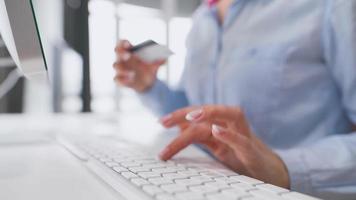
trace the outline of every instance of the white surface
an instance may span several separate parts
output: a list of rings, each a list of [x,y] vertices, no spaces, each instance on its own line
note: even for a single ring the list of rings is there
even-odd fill
[[[158,153],[168,141],[166,140],[173,136],[165,133],[159,133],[163,130],[155,119],[144,116],[139,117],[135,116],[128,116],[120,117],[116,114],[108,115],[96,115],[85,114],[81,115],[0,115],[0,199],[8,200],[18,200],[23,199],[32,200],[45,200],[49,199],[53,200],[66,199],[70,200],[87,199],[85,200],[98,199],[102,200],[109,199],[120,199],[118,194],[87,170],[81,162],[64,149],[51,141],[58,134],[80,134],[109,135],[116,135],[145,146],[153,146],[152,151]],[[193,153],[188,149],[181,154],[187,156],[202,155],[200,152]]]
[[[0,147],[0,199],[5,200],[40,200],[45,199],[58,200],[69,199],[67,200],[75,199],[98,200],[96,199],[107,200],[117,199],[112,191],[100,182],[96,180],[90,172],[84,169],[82,165],[64,149],[54,144],[44,144],[42,145],[14,146],[4,146]]]

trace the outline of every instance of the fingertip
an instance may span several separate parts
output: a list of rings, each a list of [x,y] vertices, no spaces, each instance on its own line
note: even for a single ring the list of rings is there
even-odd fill
[[[172,126],[171,121],[172,123],[171,119],[172,121],[173,115],[171,114],[169,114],[163,117],[159,120],[162,125],[167,128],[170,128]]]
[[[166,161],[170,159],[170,154],[169,156],[170,152],[170,150],[167,146],[163,151],[160,152],[159,157],[161,160]]]

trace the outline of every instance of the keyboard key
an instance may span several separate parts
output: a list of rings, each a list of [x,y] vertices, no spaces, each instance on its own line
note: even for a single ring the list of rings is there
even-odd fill
[[[214,181],[226,183],[228,184],[235,183],[239,183],[239,181],[235,179],[228,177],[218,177],[213,179],[216,180]]]
[[[150,195],[154,196],[155,195],[162,193],[164,193],[164,191],[160,188],[156,186],[150,185],[145,185],[147,186],[143,186],[142,189],[147,193]]]
[[[178,194],[177,192],[175,196],[179,199],[182,200],[205,200],[206,198],[203,194],[194,192],[179,192]]]
[[[142,164],[143,165],[150,164],[158,162],[157,161],[153,159],[137,159],[139,160],[134,160],[137,162]]]
[[[140,178],[132,178],[130,181],[135,185],[140,187],[144,185],[150,185],[150,184],[147,180]]]
[[[169,179],[162,177],[158,177],[156,178],[152,178],[148,179],[149,182],[155,185],[160,185],[169,184],[173,184],[173,181],[170,179]]]
[[[233,183],[229,185],[233,188],[240,189],[241,189],[245,191],[252,190],[252,189],[256,189],[256,187],[252,185],[244,183],[239,182],[237,183]]]
[[[156,197],[157,200],[178,200],[174,195],[166,194],[158,194]]]
[[[106,162],[105,161],[105,165],[111,168],[116,166],[120,166],[118,163],[110,161]]]
[[[280,196],[276,194],[262,190],[256,189],[258,190],[250,190],[249,193],[256,197],[260,197],[261,199],[270,200],[281,200],[285,199]]]
[[[148,172],[151,170],[145,167],[130,167],[129,169],[130,171],[135,173],[142,172]]]
[[[283,188],[269,184],[259,184],[261,185],[257,185],[256,188],[270,192],[277,194],[285,193],[290,192],[288,189]]]
[[[137,167],[141,166],[141,164],[136,162],[121,162],[120,165],[127,168],[130,167]]]
[[[242,196],[238,196],[238,194],[234,195],[230,195],[221,193],[210,193],[212,194],[207,194],[206,196],[208,200],[237,200],[238,198],[247,197],[246,195]]]
[[[240,182],[253,185],[262,184],[263,184],[263,182],[253,178],[248,177],[243,175],[238,175],[240,176],[233,176],[232,178]]]
[[[162,174],[169,173],[174,173],[178,171],[174,168],[153,168],[152,171],[154,172],[158,172]]]
[[[189,178],[191,178],[191,179],[200,181],[204,183],[207,182],[211,182],[215,181],[211,178],[204,176],[194,176]]]
[[[182,185],[174,184],[171,184],[167,185],[162,185],[161,188],[165,191],[169,193],[171,193],[182,192],[187,191],[187,187],[186,187]]]
[[[258,197],[252,196],[247,196],[249,197],[245,197],[241,200],[264,200],[266,199]]]
[[[215,172],[209,171],[207,172],[201,172],[200,174],[204,176],[206,176],[212,178],[223,177],[223,175]]]
[[[119,173],[123,172],[127,172],[128,170],[126,168],[120,167],[114,167],[113,170]]]
[[[221,193],[227,196],[238,197],[240,198],[245,197],[252,196],[252,195],[245,191],[241,189],[237,189],[235,188],[233,189],[225,189],[221,191]]]
[[[161,174],[156,172],[140,172],[137,174],[141,177],[146,179],[156,177],[161,177]]]
[[[105,163],[106,162],[112,161],[112,160],[106,157],[102,157],[97,160],[101,160],[100,161]]]
[[[179,171],[176,173],[183,175],[184,175],[188,177],[196,176],[200,176],[200,174],[193,171],[191,171],[187,170],[189,171],[185,170],[183,171]]]
[[[226,183],[220,182],[208,182],[204,184],[204,185],[219,189],[219,190],[222,189],[230,188],[230,185]]]
[[[199,185],[201,186],[191,186],[190,185],[189,190],[196,192],[203,193],[211,193],[218,192],[219,189],[212,187],[204,185]]]
[[[216,169],[215,171],[220,174],[224,176],[228,176],[227,177],[231,176],[235,176],[240,175],[235,172],[231,170],[225,169]]]
[[[175,180],[175,183],[182,185],[189,186],[198,185],[202,185],[204,182],[200,180],[190,179],[192,178],[189,178],[185,179],[179,179]]]
[[[122,172],[121,175],[127,179],[136,178],[137,176],[137,175],[131,172]]]
[[[152,169],[157,168],[164,168],[167,166],[161,163],[150,163],[152,164],[147,164],[143,165],[144,167]]]
[[[189,178],[187,176],[176,173],[167,173],[162,175],[165,177],[173,180],[178,179],[182,179]]]
[[[284,199],[293,200],[318,200],[318,198],[313,197],[305,195],[300,193],[295,192],[291,192],[289,193],[281,194],[281,195]]]

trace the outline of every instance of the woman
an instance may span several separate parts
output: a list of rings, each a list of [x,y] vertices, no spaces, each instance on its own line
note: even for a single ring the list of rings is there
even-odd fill
[[[356,116],[356,0],[304,0],[292,1],[270,0],[221,0],[205,2],[195,13],[193,26],[187,42],[188,53],[180,90],[171,90],[162,82],[156,79],[156,72],[163,61],[155,63],[144,63],[128,52],[130,45],[127,41],[121,42],[116,49],[119,59],[114,65],[117,70],[116,80],[121,84],[136,90],[147,105],[160,114],[168,114],[160,120],[165,127],[179,126],[182,132],[160,155],[163,160],[169,159],[186,146],[193,143],[201,143],[220,160],[234,170],[270,183],[327,199],[356,199],[356,136],[355,132]]]

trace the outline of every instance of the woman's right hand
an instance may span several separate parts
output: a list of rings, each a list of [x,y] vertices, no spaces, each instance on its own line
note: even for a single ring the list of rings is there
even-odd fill
[[[132,46],[128,41],[124,40],[119,42],[115,49],[117,59],[113,66],[116,70],[116,74],[114,80],[119,84],[133,89],[140,93],[144,92],[153,86],[157,78],[157,72],[160,66],[167,61],[163,60],[157,61],[153,63],[147,63],[143,61],[135,55],[130,52],[129,50]]]

